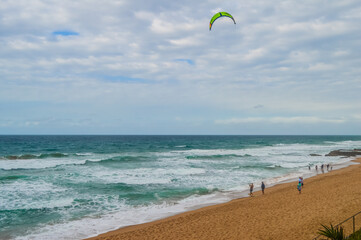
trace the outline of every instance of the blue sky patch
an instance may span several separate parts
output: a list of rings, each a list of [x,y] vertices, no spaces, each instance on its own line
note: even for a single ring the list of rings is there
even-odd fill
[[[51,35],[58,36],[75,36],[79,35],[79,33],[72,31],[55,31],[51,33],[53,34]]]
[[[118,82],[135,83],[150,83],[150,81],[145,79],[139,78],[135,78],[124,76],[101,76],[100,78],[106,81],[113,82]]]
[[[195,65],[194,61],[190,59],[175,59],[175,61],[180,62],[185,62],[189,64],[190,65]]]

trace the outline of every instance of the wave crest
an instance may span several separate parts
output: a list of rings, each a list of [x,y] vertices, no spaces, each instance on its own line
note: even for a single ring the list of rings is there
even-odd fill
[[[38,155],[32,154],[11,155],[9,155],[1,157],[0,158],[8,160],[20,160],[37,159],[55,158],[59,158],[68,157],[69,155],[65,153],[61,153],[55,152],[57,153],[43,153]]]

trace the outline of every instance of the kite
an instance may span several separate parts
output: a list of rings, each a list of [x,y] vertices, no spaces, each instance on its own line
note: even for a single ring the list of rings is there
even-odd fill
[[[210,30],[211,30],[213,24],[218,18],[225,17],[231,18],[233,21],[235,25],[236,23],[232,15],[226,12],[219,12],[215,14],[210,21],[209,31]]]

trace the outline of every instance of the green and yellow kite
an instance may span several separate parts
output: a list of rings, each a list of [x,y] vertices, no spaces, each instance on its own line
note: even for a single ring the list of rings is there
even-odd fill
[[[236,23],[232,15],[226,12],[219,12],[215,14],[210,21],[210,24],[209,29],[210,31],[212,27],[214,22],[219,18],[223,17],[227,17],[232,19],[235,25]]]

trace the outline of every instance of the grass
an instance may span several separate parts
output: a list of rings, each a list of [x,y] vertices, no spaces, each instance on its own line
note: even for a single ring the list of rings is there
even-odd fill
[[[353,234],[349,236],[348,240],[361,240],[361,229],[357,231]]]

